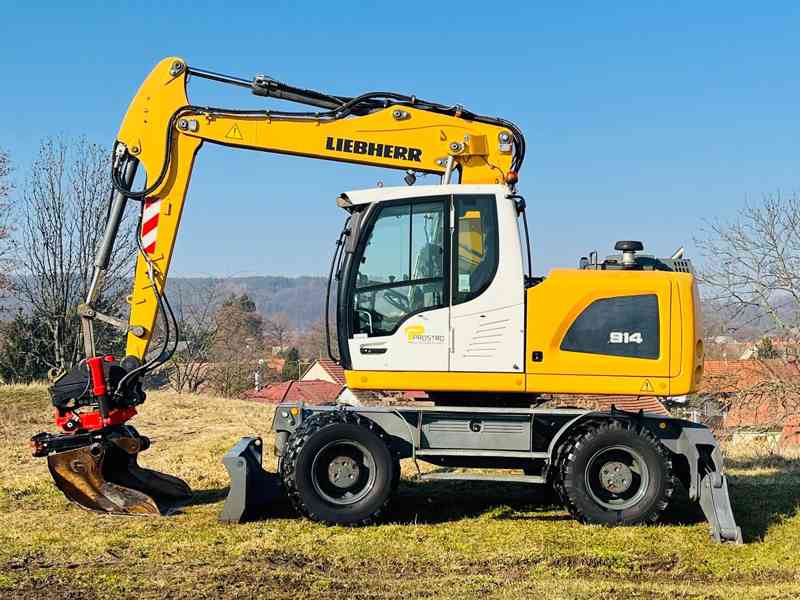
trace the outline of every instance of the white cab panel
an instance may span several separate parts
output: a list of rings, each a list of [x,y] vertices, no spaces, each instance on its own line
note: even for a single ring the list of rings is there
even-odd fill
[[[494,276],[486,288],[475,297],[463,302],[422,311],[409,317],[390,335],[353,334],[348,341],[353,370],[367,371],[484,372],[524,372],[525,303],[522,252],[518,231],[515,201],[507,198],[508,187],[500,185],[464,185],[456,184],[398,188],[379,188],[350,192],[342,195],[353,205],[370,204],[369,213],[380,209],[381,203],[407,198],[470,195],[493,196],[497,210],[498,262]],[[453,272],[452,256],[456,251],[451,238],[445,242],[450,248],[449,281],[455,279],[458,287],[458,274]],[[367,330],[371,331],[374,315],[362,317],[369,323]],[[370,235],[367,230],[360,235]]]
[[[448,371],[449,338],[448,317],[449,309],[445,307],[420,313],[411,317],[403,323],[395,333],[389,336],[350,338],[349,347],[354,370],[384,371]]]
[[[513,201],[505,197],[507,191],[500,191],[497,195],[497,209],[499,240],[499,261],[494,278],[486,290],[472,300],[451,306],[452,339],[454,343],[450,364],[450,371],[475,372],[524,372],[525,307],[524,272],[521,258],[522,250],[518,233],[516,207]]]

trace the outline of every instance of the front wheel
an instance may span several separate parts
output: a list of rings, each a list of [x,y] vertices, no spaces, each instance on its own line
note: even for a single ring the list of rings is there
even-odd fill
[[[393,488],[395,473],[395,463],[387,443],[386,434],[371,421],[344,411],[331,411],[312,416],[289,437],[281,464],[281,475],[290,500],[299,513],[313,520],[330,524],[365,525],[377,521],[386,510]]]
[[[560,453],[554,484],[562,502],[575,518],[583,522],[610,525],[628,525],[655,522],[667,506],[674,490],[670,456],[652,434],[629,423],[620,421],[609,421],[582,429],[566,441]]]

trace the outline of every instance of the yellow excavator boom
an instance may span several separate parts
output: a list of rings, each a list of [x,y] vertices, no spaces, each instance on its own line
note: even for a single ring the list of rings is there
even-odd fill
[[[253,83],[189,68],[182,59],[173,57],[162,60],[149,74],[129,106],[118,135],[116,152],[129,154],[146,170],[148,193],[139,199],[145,202],[142,225],[143,251],[138,258],[130,305],[130,327],[127,339],[127,355],[143,359],[150,343],[160,300],[153,293],[152,277],[160,293],[165,285],[196,154],[204,141],[244,149],[444,175],[448,170],[460,172],[460,183],[500,183],[515,180],[515,144],[521,144],[512,124],[496,119],[490,123],[471,118],[458,106],[447,112],[431,110],[413,98],[406,102],[385,102],[382,108],[372,105],[366,114],[347,114],[348,107],[338,105],[331,113],[286,114],[274,111],[243,111],[190,105],[185,88],[192,75],[250,86],[253,91],[284,98],[271,79],[256,78]]]

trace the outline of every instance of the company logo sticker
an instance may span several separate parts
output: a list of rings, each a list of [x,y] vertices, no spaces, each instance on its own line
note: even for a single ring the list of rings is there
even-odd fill
[[[421,162],[422,149],[408,146],[370,142],[346,138],[342,138],[326,137],[325,149],[331,151],[364,155],[416,162]]]
[[[445,336],[443,335],[425,334],[425,327],[421,324],[417,324],[415,325],[410,325],[404,328],[404,331],[407,337],[408,342],[414,344],[445,344]]]

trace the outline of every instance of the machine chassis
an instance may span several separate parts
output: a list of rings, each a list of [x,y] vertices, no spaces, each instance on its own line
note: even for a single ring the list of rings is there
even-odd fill
[[[672,465],[672,472],[688,491],[689,499],[699,503],[710,525],[711,535],[716,541],[742,542],[741,532],[734,519],[729,498],[721,451],[711,431],[701,424],[657,414],[616,410],[598,411],[567,408],[518,408],[406,405],[394,406],[309,405],[286,403],[277,406],[272,426],[275,436],[275,451],[281,463],[292,434],[311,418],[335,414],[365,424],[381,433],[396,460],[405,459],[468,469],[504,469],[503,473],[418,473],[417,478],[423,480],[441,479],[552,484],[561,460],[560,450],[577,435],[599,425],[615,424],[654,439]],[[231,476],[231,491],[221,517],[223,521],[239,521],[258,513],[256,505],[264,500],[255,490],[263,486],[255,483],[268,475],[261,469],[261,439],[245,438],[227,454],[223,461]],[[522,474],[508,474],[509,469],[521,470]]]

